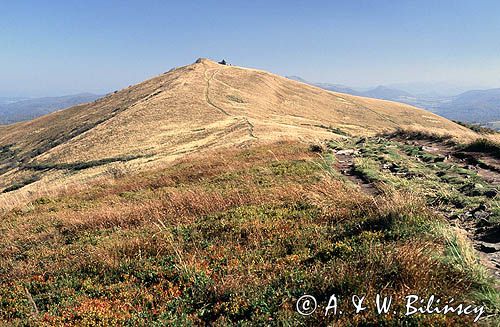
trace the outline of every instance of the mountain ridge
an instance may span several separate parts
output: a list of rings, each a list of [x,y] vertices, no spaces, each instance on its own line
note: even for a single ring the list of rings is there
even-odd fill
[[[172,70],[89,103],[62,110],[28,121],[0,127],[0,189],[6,189],[13,184],[36,178],[55,182],[97,177],[109,167],[125,162],[134,169],[141,169],[169,162],[187,153],[198,152],[210,148],[229,146],[244,146],[251,143],[293,139],[305,142],[320,142],[325,139],[342,138],[343,134],[356,135],[373,135],[398,129],[431,130],[436,133],[448,133],[459,138],[475,138],[475,133],[459,125],[426,111],[399,103],[365,98],[327,91],[257,69],[221,65],[206,58],[193,64]]]

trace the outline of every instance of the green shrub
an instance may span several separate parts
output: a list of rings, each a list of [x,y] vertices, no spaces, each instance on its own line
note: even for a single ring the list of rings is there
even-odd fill
[[[496,142],[483,138],[474,141],[462,147],[462,150],[466,152],[479,152],[492,154],[495,158],[500,158],[500,144]]]
[[[139,156],[130,156],[107,158],[83,162],[65,163],[52,163],[48,162],[44,163],[38,163],[34,162],[23,165],[23,168],[28,169],[39,171],[43,171],[52,169],[61,170],[81,170],[103,165],[115,162],[124,162],[140,158],[145,156]]]
[[[33,176],[29,178],[20,182],[12,184],[10,187],[8,187],[1,192],[4,193],[5,193],[17,190],[23,187],[33,183],[41,179],[37,176]]]
[[[454,122],[471,130],[478,133],[483,134],[494,134],[498,132],[496,130],[486,127],[484,127],[478,124],[474,124],[465,122],[458,121],[454,121]]]

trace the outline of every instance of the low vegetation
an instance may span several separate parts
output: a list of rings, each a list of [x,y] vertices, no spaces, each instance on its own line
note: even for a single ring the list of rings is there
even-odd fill
[[[78,162],[66,163],[39,162],[33,162],[22,165],[22,169],[25,169],[39,171],[52,170],[50,169],[61,170],[71,170],[76,171],[104,165],[115,162],[125,162],[139,158],[143,156],[123,156],[121,157],[117,157],[107,158],[96,160]]]
[[[401,191],[410,191],[423,197],[428,205],[440,210],[446,216],[452,219],[457,219],[476,224],[480,221],[493,228],[500,227],[500,199],[497,185],[493,184],[479,175],[477,171],[467,165],[468,159],[461,165],[454,159],[455,155],[461,158],[460,153],[444,153],[429,144],[427,147],[435,151],[434,153],[425,150],[426,147],[414,142],[399,142],[389,138],[380,137],[359,142],[356,138],[342,142],[338,141],[332,146],[337,149],[348,148],[357,150],[361,154],[354,158],[353,172],[368,182],[384,184]],[[467,147],[461,147],[462,151],[474,148],[469,144]],[[477,157],[475,162],[481,166],[481,162]],[[476,146],[474,151],[480,151],[480,146]]]
[[[453,137],[448,134],[439,134],[428,131],[420,130],[410,130],[402,129],[398,128],[397,130],[388,134],[380,135],[382,136],[386,136],[389,138],[402,139],[425,140],[444,142],[448,142],[453,143]]]
[[[28,178],[21,181],[22,182],[12,184],[10,187],[5,188],[2,192],[3,193],[11,192],[19,189],[25,186],[33,183],[39,180],[40,178],[37,176],[32,176]]]
[[[228,99],[233,102],[239,103],[242,104],[240,103],[245,103],[243,99],[241,99],[241,97],[234,95],[228,95],[227,98]]]
[[[462,150],[468,152],[477,152],[488,153],[494,156],[499,159],[500,159],[500,144],[487,139],[482,138],[477,140],[476,140],[463,146]]]
[[[482,126],[479,124],[474,124],[465,122],[457,121],[453,121],[461,125],[470,129],[471,130],[480,134],[495,134],[499,132],[494,129]]]
[[[379,292],[401,300],[405,295],[452,297],[458,301],[485,305],[489,316],[499,308],[498,295],[488,275],[478,263],[468,241],[453,230],[444,217],[431,210],[419,190],[401,187],[405,179],[389,178],[380,195],[372,197],[338,175],[330,147],[347,145],[338,141],[319,152],[303,144],[284,142],[244,149],[226,149],[206,155],[188,157],[161,171],[121,176],[96,183],[84,191],[57,196],[40,198],[27,206],[10,211],[0,216],[0,321],[7,324],[88,326],[101,325],[324,325],[335,322],[339,326],[358,324],[397,326],[471,325],[473,316],[433,315],[404,316],[403,301],[397,302],[397,314],[377,315],[373,310],[326,317],[319,311],[308,317],[298,315],[294,304],[303,294],[313,294],[323,303],[333,294],[344,296],[354,294],[366,295],[372,299]],[[365,159],[356,162],[356,170],[375,181],[382,172],[377,166],[380,161],[376,149],[382,157],[407,158],[415,149],[368,143],[364,147]],[[450,179],[462,176],[450,167]],[[443,162],[429,158],[436,166]]]

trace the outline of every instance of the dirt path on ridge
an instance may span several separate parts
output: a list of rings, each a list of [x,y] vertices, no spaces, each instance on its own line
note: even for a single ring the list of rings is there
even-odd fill
[[[377,196],[375,195],[381,194],[374,184],[364,179],[360,176],[355,173],[353,169],[354,165],[354,150],[340,150],[335,153],[336,161],[335,165],[337,170],[344,176],[349,180],[360,187],[363,192],[372,196]]]

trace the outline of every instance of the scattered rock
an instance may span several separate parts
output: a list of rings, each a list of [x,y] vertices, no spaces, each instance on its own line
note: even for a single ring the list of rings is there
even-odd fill
[[[398,164],[394,163],[384,163],[382,166],[383,169],[389,170],[394,173],[398,172],[402,169],[401,168]]]
[[[473,213],[473,217],[476,219],[482,219],[480,220],[487,219],[490,215],[490,213],[486,211],[477,211]]]
[[[340,150],[336,152],[336,154],[341,155],[352,155],[357,153],[357,151],[353,149],[347,149],[345,150]]]
[[[309,150],[312,152],[317,153],[322,153],[324,149],[323,148],[321,145],[316,144],[312,144],[309,146]]]
[[[474,213],[478,211],[483,211],[487,210],[487,206],[484,204],[480,204],[480,205],[471,211],[471,213]]]
[[[492,225],[490,221],[489,221],[485,218],[480,218],[478,222],[476,223],[476,227],[480,228],[483,227],[490,227]]]
[[[479,239],[484,242],[491,243],[499,243],[500,241],[500,227],[496,227],[492,228],[489,228],[487,232],[479,236]]]
[[[481,242],[480,245],[480,251],[487,253],[492,253],[499,252],[500,250],[500,244],[496,244],[484,242]]]
[[[436,152],[440,149],[434,147],[424,146],[422,146],[422,150],[428,152]]]
[[[362,138],[355,143],[357,145],[362,144],[366,142],[366,138]]]
[[[473,215],[469,212],[465,212],[461,214],[460,215],[460,219],[463,221],[469,220],[472,216]],[[458,208],[458,209],[462,209],[463,207],[462,205],[462,208]],[[458,207],[456,204],[455,207]]]
[[[479,196],[483,194],[483,192],[484,186],[480,184],[477,183],[475,184],[470,183],[463,186],[458,190],[465,195],[470,196]]]
[[[493,197],[497,196],[498,192],[497,190],[492,189],[490,190],[489,190],[483,193],[483,195],[489,198],[495,198]]]
[[[468,214],[478,220],[486,219],[490,216],[490,212],[487,209],[486,205],[482,204],[480,205],[469,212],[468,213]]]

